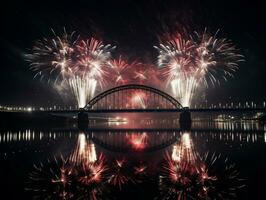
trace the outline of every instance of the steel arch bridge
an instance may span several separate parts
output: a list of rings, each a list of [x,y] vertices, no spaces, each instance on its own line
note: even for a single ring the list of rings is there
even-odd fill
[[[84,110],[91,111],[120,111],[118,112],[137,111],[141,112],[144,111],[158,111],[162,110],[166,111],[168,110],[183,109],[183,107],[178,101],[168,94],[158,89],[149,86],[134,84],[130,84],[128,85],[124,85],[113,88],[101,93],[88,102],[88,103],[84,108]]]

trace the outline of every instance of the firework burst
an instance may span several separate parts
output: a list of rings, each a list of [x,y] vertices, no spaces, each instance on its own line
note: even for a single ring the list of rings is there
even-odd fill
[[[25,55],[27,61],[30,62],[30,67],[35,73],[35,77],[40,76],[41,79],[48,79],[49,82],[54,80],[54,82],[61,81],[68,77],[72,70],[73,60],[75,56],[75,46],[79,38],[79,36],[74,32],[68,34],[65,28],[62,37],[58,36],[52,29],[53,37],[51,38],[43,38],[42,40],[38,40],[33,47],[30,54]]]
[[[228,77],[232,77],[234,72],[238,69],[238,63],[243,60],[243,56],[237,53],[237,50],[233,44],[228,40],[224,38],[218,38],[217,33],[214,35],[208,34],[206,30],[202,34],[196,33],[193,36],[187,36],[184,34],[177,34],[172,36],[168,36],[165,41],[158,46],[155,46],[159,53],[157,63],[162,75],[166,78],[167,86],[170,86],[172,93],[181,103],[185,107],[190,106],[197,88],[203,83],[206,87],[210,83],[214,85],[219,82],[220,78],[227,80]]]
[[[47,78],[49,82],[53,82],[53,84],[70,90],[75,98],[79,107],[84,107],[88,101],[93,97],[97,87],[98,86],[103,87],[105,78],[108,74],[108,67],[107,63],[111,56],[111,51],[116,47],[109,45],[111,44],[104,45],[103,42],[94,38],[90,38],[82,41],[78,35],[73,32],[68,34],[64,28],[64,33],[61,37],[54,33],[54,37],[50,39],[47,38],[37,41],[30,54],[26,54],[26,60],[30,62],[31,68],[36,73],[34,77],[40,76],[42,80]]]
[[[114,59],[109,62],[108,64],[109,64],[112,71],[113,76],[112,81],[113,81],[115,86],[127,84],[127,83],[131,82],[131,75],[132,75],[131,71],[131,67],[136,64],[134,62],[130,64],[125,58],[124,60],[121,56],[117,59]]]
[[[218,30],[213,36],[205,30],[203,33],[199,33],[195,32],[194,36],[191,37],[194,43],[195,47],[196,54],[195,61],[197,68],[196,74],[207,87],[209,82],[214,85],[219,82],[221,78],[225,80],[229,77],[233,77],[233,73],[234,74],[238,68],[238,63],[244,61],[244,57],[241,54],[237,53],[238,51],[233,43],[229,40],[225,38],[218,38]]]

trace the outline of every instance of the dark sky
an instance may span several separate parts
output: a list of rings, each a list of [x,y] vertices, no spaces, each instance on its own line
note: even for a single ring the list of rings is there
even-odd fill
[[[117,52],[140,59],[145,62],[155,62],[156,51],[152,48],[157,41],[157,35],[167,30],[171,31],[185,27],[190,31],[203,29],[207,27],[211,32],[221,28],[221,34],[232,40],[241,51],[245,58],[246,62],[240,64],[240,68],[234,78],[218,87],[208,90],[207,97],[209,102],[224,102],[231,98],[234,101],[249,101],[253,100],[258,102],[266,100],[266,55],[266,23],[265,6],[257,0],[247,3],[242,0],[221,1],[211,0],[207,1],[199,0],[195,1],[161,0],[126,0],[122,1],[116,0],[109,0],[60,1],[37,1],[33,2],[18,0],[19,1],[10,0],[1,6],[1,23],[0,42],[1,52],[0,95],[0,104],[39,105],[45,105],[56,102],[60,105],[64,103],[57,93],[45,84],[33,78],[33,74],[28,68],[28,63],[24,61],[23,56],[36,40],[51,34],[51,28],[61,32],[63,26],[68,30],[76,30],[83,35],[96,35],[118,46]]]

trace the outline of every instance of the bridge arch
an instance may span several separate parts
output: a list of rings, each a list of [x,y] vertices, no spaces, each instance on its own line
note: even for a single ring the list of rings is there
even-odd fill
[[[184,107],[174,98],[168,94],[158,89],[149,86],[134,84],[130,84],[128,85],[124,85],[112,88],[101,93],[89,101],[87,105],[83,108],[86,110],[117,110],[128,109],[126,110],[135,109],[180,109]]]

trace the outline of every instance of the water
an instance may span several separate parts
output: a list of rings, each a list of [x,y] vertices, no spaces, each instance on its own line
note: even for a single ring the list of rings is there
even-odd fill
[[[221,198],[217,194],[221,195],[226,199],[263,199],[265,187],[261,182],[266,178],[264,153],[266,149],[266,126],[253,121],[241,122],[194,122],[190,130],[180,130],[176,120],[153,120],[147,119],[137,123],[135,121],[127,122],[122,119],[114,119],[107,123],[100,120],[93,120],[87,129],[79,130],[75,124],[62,127],[43,127],[39,126],[32,127],[0,128],[0,167],[1,199],[100,199],[177,199],[178,195],[183,194],[189,199],[209,199]],[[195,173],[195,169],[199,170],[203,166],[208,166],[205,170]],[[201,157],[208,153],[206,160]],[[180,175],[179,179],[174,175]],[[207,193],[203,192],[207,187]],[[214,159],[214,164],[210,165]],[[185,163],[186,167],[181,167]]]

